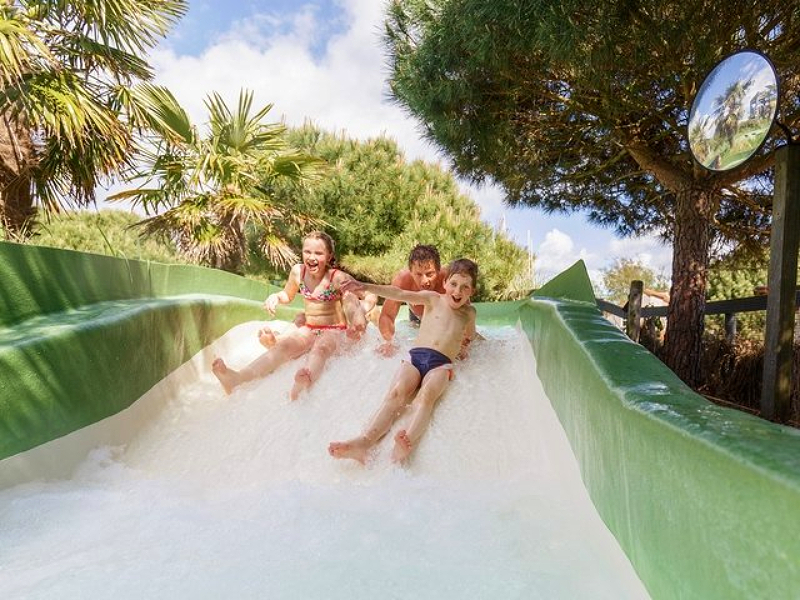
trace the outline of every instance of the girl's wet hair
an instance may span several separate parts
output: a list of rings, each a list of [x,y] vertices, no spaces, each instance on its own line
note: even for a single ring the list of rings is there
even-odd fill
[[[474,288],[477,284],[478,270],[478,265],[470,259],[462,258],[452,261],[448,267],[448,278],[456,274],[465,275],[470,277]]]
[[[304,236],[303,241],[310,239],[321,240],[324,244],[331,257],[327,265],[332,268],[336,266],[335,251],[335,243],[330,235],[322,231],[317,230],[309,233]]]
[[[408,263],[410,269],[413,263],[424,263],[432,261],[437,271],[441,270],[441,260],[438,250],[435,246],[419,244],[412,249],[409,256]]]

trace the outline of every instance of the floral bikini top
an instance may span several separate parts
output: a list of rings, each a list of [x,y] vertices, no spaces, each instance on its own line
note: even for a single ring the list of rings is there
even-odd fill
[[[301,274],[301,279],[299,287],[299,290],[303,297],[308,300],[322,302],[331,302],[341,300],[341,290],[333,287],[333,280],[336,270],[337,269],[332,269],[329,276],[329,284],[324,290],[317,295],[307,288],[304,281],[305,273],[305,266],[304,264]]]

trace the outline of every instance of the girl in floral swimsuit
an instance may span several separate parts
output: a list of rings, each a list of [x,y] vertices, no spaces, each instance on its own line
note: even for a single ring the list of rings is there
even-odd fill
[[[349,337],[356,337],[366,328],[366,319],[357,297],[353,294],[342,295],[340,285],[351,277],[332,266],[334,259],[334,241],[324,232],[313,232],[304,237],[301,263],[292,268],[283,291],[269,295],[263,306],[273,316],[278,305],[291,302],[298,292],[304,297],[305,322],[289,335],[281,336],[271,348],[244,368],[238,371],[228,367],[220,357],[212,363],[212,370],[228,393],[241,384],[267,375],[286,362],[307,354],[307,364],[297,371],[290,396],[293,401],[319,377],[328,359],[345,340],[343,333],[347,329]]]

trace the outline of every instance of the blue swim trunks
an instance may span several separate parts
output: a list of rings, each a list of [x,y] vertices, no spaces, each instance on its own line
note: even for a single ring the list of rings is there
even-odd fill
[[[433,349],[421,347],[422,348],[414,348],[409,351],[411,359],[411,363],[419,372],[423,379],[428,372],[434,369],[447,365],[452,369],[452,362],[450,358],[443,354]]]

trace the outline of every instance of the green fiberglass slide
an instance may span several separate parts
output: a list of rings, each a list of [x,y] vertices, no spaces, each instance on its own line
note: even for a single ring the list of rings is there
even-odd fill
[[[632,342],[599,314],[583,263],[578,262],[523,302],[477,304],[480,325],[518,325],[526,334],[536,357],[537,374],[567,435],[595,507],[654,599],[793,598],[800,594],[800,541],[795,524],[800,516],[800,433],[708,402],[687,388],[651,354]],[[265,318],[260,303],[270,290],[243,278],[199,267],[173,266],[0,242],[0,474],[8,464],[127,409],[168,374],[236,324]],[[277,316],[288,319],[295,308],[287,307]]]

